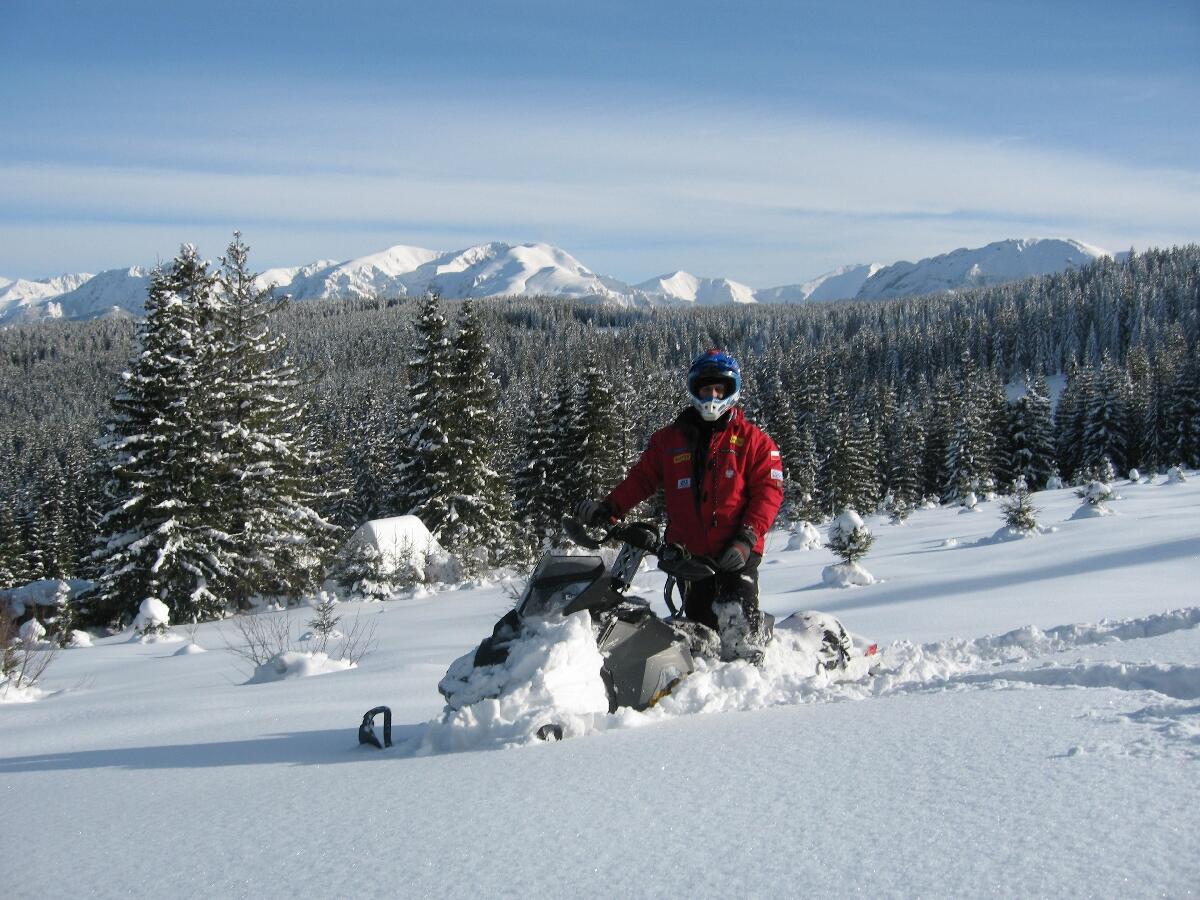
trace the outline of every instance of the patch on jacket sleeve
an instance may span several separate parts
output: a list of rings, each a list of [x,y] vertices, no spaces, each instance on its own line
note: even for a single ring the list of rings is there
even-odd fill
[[[770,458],[779,458],[781,454],[779,450],[770,450]]]
[[[690,452],[684,452],[682,453],[678,453],[672,457],[672,462],[675,464],[686,462],[691,460],[692,456]]]
[[[773,480],[783,480],[783,471],[780,469],[770,469],[770,478]]]
[[[745,439],[741,436],[735,434],[730,436],[730,446],[737,446],[743,443]]]
[[[680,489],[690,488],[692,483],[691,477],[686,477],[678,480],[677,484],[677,488]]]

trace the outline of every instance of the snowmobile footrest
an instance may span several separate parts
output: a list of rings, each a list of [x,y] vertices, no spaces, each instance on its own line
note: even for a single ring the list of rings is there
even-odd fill
[[[359,744],[369,744],[381,749],[392,746],[391,730],[392,726],[392,717],[390,708],[386,706],[378,706],[368,711],[364,716],[358,732]],[[374,719],[380,713],[384,715],[383,733],[383,743],[381,744],[374,730]]]

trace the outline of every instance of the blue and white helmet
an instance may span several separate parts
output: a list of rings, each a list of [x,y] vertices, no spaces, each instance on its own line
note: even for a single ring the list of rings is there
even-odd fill
[[[736,360],[724,351],[714,348],[698,356],[691,364],[687,378],[687,388],[690,401],[705,421],[716,421],[729,409],[736,405],[740,396],[741,383],[740,368]],[[698,394],[701,387],[721,382],[725,388],[722,398],[711,397],[703,398]]]

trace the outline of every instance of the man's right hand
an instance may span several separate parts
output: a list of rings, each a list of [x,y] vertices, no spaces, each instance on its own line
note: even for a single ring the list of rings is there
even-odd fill
[[[612,509],[604,501],[590,500],[581,501],[576,510],[576,518],[586,526],[595,527],[605,526],[611,523],[613,515]]]

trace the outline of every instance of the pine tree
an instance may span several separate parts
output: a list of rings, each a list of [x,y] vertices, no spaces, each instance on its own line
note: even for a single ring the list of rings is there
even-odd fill
[[[1005,517],[1005,524],[1011,530],[1021,532],[1033,532],[1039,527],[1036,518],[1038,511],[1033,505],[1028,487],[1023,480],[1018,479],[1015,490],[1010,497],[1002,501],[1000,505]]]
[[[1040,375],[1031,382],[1026,376],[1026,393],[1013,408],[1013,428],[1011,437],[1012,469],[1017,479],[1023,479],[1032,490],[1041,490],[1055,473],[1055,452],[1049,392],[1044,375]]]
[[[767,429],[779,449],[782,466],[785,474],[784,487],[784,501],[781,512],[784,521],[792,525],[804,518],[804,509],[812,490],[811,476],[815,476],[815,471],[811,473],[804,471],[805,460],[801,434],[780,377],[777,372],[772,379],[768,396],[764,404],[764,413]]]
[[[553,425],[554,407],[553,396],[545,391],[539,391],[534,399],[525,432],[525,441],[512,480],[513,516],[523,531],[529,553],[534,553],[557,535],[559,518],[564,514],[565,503],[555,482],[553,469],[555,446]]]
[[[145,599],[156,599],[168,605],[176,619],[208,619],[220,614],[226,602],[214,590],[227,575],[228,539],[213,523],[211,515],[217,489],[206,403],[213,388],[212,356],[206,344],[203,317],[214,290],[214,278],[193,247],[186,244],[173,262],[152,275],[146,302],[146,317],[139,330],[139,346],[112,404],[112,414],[100,446],[108,479],[105,490],[108,506],[100,522],[101,544],[94,556],[102,568],[92,614],[102,622],[131,620]]]
[[[480,320],[473,304],[468,300],[460,308],[457,331],[453,341],[448,398],[451,404],[445,415],[453,452],[450,457],[449,477],[453,490],[447,498],[445,521],[438,537],[447,547],[458,555],[470,573],[474,561],[494,566],[511,555],[511,524],[504,482],[496,468],[497,450],[495,421],[499,386],[489,366],[489,349],[484,340]]]
[[[1180,366],[1171,391],[1166,416],[1169,423],[1169,442],[1172,464],[1195,468],[1200,467],[1200,359],[1194,354]]]
[[[324,462],[312,433],[307,404],[298,398],[302,375],[287,355],[284,336],[271,332],[270,318],[285,304],[273,298],[271,290],[258,288],[248,266],[249,249],[236,232],[223,259],[218,281],[220,301],[214,327],[218,341],[215,352],[224,401],[215,424],[221,436],[220,469],[220,505],[225,528],[231,538],[234,572],[229,580],[232,598],[244,609],[251,595],[259,593],[296,599],[305,591],[316,590],[338,537],[338,529],[315,510],[323,498],[318,476]]]
[[[622,473],[619,468],[619,460],[612,449],[620,444],[617,435],[621,426],[617,415],[611,376],[604,372],[595,358],[589,354],[585,359],[577,381],[575,414],[566,431],[567,445],[562,449],[568,453],[573,472],[569,482],[568,505],[572,506],[580,500],[602,496],[614,485]]]
[[[943,501],[949,503],[960,501],[970,492],[985,490],[992,481],[991,459],[993,452],[993,444],[988,426],[990,415],[985,395],[979,384],[979,373],[968,356],[964,353],[958,398],[945,459],[946,480],[942,492]]]
[[[406,499],[407,513],[417,516],[435,537],[439,537],[448,520],[449,498],[457,489],[452,481],[454,465],[451,435],[453,428],[447,417],[451,410],[453,350],[440,300],[436,294],[430,293],[422,297],[416,328],[417,336],[409,369],[411,407],[409,411],[410,424],[406,430],[407,453],[399,465],[395,478],[400,495]]]
[[[1091,480],[1099,477],[1104,469],[1114,467],[1128,469],[1128,461],[1126,453],[1127,439],[1125,428],[1127,423],[1126,404],[1128,389],[1126,376],[1112,361],[1106,352],[1086,404],[1079,464],[1083,472],[1082,480]]]

